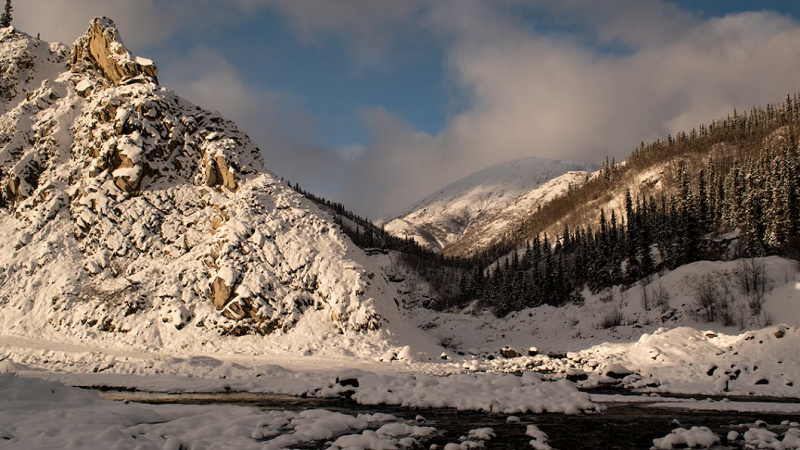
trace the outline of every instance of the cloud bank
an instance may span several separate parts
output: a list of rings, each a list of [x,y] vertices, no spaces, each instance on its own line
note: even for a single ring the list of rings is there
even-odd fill
[[[533,155],[597,163],[607,155],[623,158],[642,140],[653,140],[727,115],[732,109],[779,101],[800,89],[796,74],[800,72],[800,24],[792,18],[767,11],[742,13],[704,19],[669,2],[659,0],[603,2],[572,0],[561,2],[510,0],[462,0],[386,2],[363,0],[243,0],[95,1],[29,0],[15,3],[15,25],[31,33],[41,29],[43,38],[68,42],[84,32],[90,16],[105,14],[116,20],[129,47],[153,48],[176,57],[158,61],[164,84],[206,108],[218,110],[241,125],[262,148],[270,169],[373,218],[395,213],[446,184],[493,163]],[[370,141],[332,149],[316,134],[321,118],[303,110],[298,93],[277,91],[253,81],[228,61],[219,48],[173,48],[171,44],[185,31],[216,30],[263,12],[277,14],[292,26],[296,39],[312,47],[333,38],[344,42],[354,71],[389,70],[403,48],[395,44],[405,34],[414,34],[430,42],[431,51],[441,55],[447,85],[460,108],[451,113],[442,131],[426,134],[379,105],[364,105],[361,119],[370,132]]]
[[[602,13],[590,36],[594,44],[571,34],[541,32],[488,2],[472,2],[469,8],[459,1],[456,16],[445,3],[428,15],[433,31],[449,41],[446,54],[452,80],[470,98],[467,109],[449,118],[447,127],[434,137],[422,134],[383,111],[371,111],[366,116],[375,137],[356,170],[360,177],[350,182],[345,196],[360,208],[381,213],[397,210],[434,191],[446,181],[451,181],[493,163],[533,155],[580,161],[598,162],[607,155],[624,159],[641,140],[653,140],[724,116],[736,107],[740,109],[767,102],[780,102],[786,94],[800,89],[795,75],[800,69],[800,28],[796,21],[770,12],[745,13],[707,20],[687,19],[687,14],[658,2],[620,16]],[[594,46],[602,42],[626,46],[625,50],[609,52]],[[673,14],[660,15],[666,9]],[[379,188],[362,189],[380,184]]]

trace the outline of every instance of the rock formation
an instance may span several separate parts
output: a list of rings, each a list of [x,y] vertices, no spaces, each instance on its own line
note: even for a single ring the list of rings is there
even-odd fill
[[[70,59],[72,70],[79,72],[87,70],[87,66],[101,71],[105,78],[117,85],[135,81],[152,81],[157,83],[157,68],[152,61],[146,59],[133,57],[123,44],[114,22],[105,17],[93,19],[85,35],[77,40],[73,46]]]
[[[336,334],[378,329],[386,318],[398,314],[387,280],[371,275],[381,269],[368,266],[370,260],[350,242],[332,218],[266,170],[261,152],[231,121],[189,103],[156,83],[156,66],[130,55],[110,19],[93,19],[86,34],[75,42],[70,55],[65,45],[45,43],[19,32],[3,30],[0,44],[0,72],[13,75],[3,82],[11,94],[0,96],[0,311],[5,322],[25,325],[16,332],[33,334],[47,332],[78,336],[100,332],[145,345],[179,333],[266,334],[279,330],[288,332],[304,320],[313,320],[314,329]]]

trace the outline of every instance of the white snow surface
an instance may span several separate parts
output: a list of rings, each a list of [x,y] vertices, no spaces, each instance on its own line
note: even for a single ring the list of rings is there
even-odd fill
[[[381,353],[398,348],[397,335],[406,335],[402,346],[411,345],[416,353],[438,349],[403,317],[398,308],[393,289],[381,273],[382,258],[369,258],[349,240],[329,216],[265,169],[260,150],[231,122],[192,104],[145,78],[116,87],[97,70],[69,70],[67,46],[48,44],[6,27],[0,37],[0,67],[4,71],[0,125],[0,334],[78,344],[87,341],[138,349],[204,349],[211,341],[230,350],[250,346],[252,352],[313,351],[322,343],[336,354]],[[250,335],[248,339],[225,341],[218,335]]]
[[[487,249],[510,233],[524,220],[532,217],[539,208],[550,201],[567,193],[571,187],[578,186],[586,182],[590,172],[571,170],[566,173],[543,183],[518,198],[503,208],[496,212],[488,214],[473,222],[463,233],[458,240],[452,242],[445,252],[451,255],[470,255]]]
[[[687,447],[691,448],[700,447],[707,448],[720,441],[719,437],[706,427],[699,427],[695,426],[690,429],[682,428],[678,428],[674,430],[668,435],[663,438],[654,439],[654,446],[658,449],[671,449],[675,447]]]
[[[582,163],[564,162],[542,157],[529,157],[498,164],[488,167],[451,184],[425,198],[385,225],[385,229],[396,236],[413,238],[420,244],[436,250],[440,250],[459,239],[467,230],[475,224],[495,214],[525,194],[529,194],[541,185],[570,171],[594,171],[596,166]],[[532,197],[527,200],[537,202]]]

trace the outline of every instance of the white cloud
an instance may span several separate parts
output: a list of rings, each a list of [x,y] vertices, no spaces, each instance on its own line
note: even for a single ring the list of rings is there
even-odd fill
[[[288,94],[255,86],[245,81],[238,68],[231,64],[219,50],[202,47],[193,49],[183,57],[168,61],[164,71],[168,76],[160,80],[183,97],[205,108],[218,110],[223,116],[236,122],[240,129],[246,132],[262,151],[268,168],[276,173],[317,192],[337,193],[345,172],[344,166],[361,150],[356,146],[340,149],[331,149],[313,144],[316,125],[314,119]]]
[[[387,1],[359,0],[338,0],[334,2],[326,0],[239,0],[251,6],[255,4],[274,7],[296,27],[302,40],[308,44],[320,44],[333,37],[341,36],[348,41],[348,48],[357,70],[378,68],[383,69],[389,65],[388,54],[401,36],[401,27],[408,26],[419,11],[422,4],[420,0]]]
[[[28,0],[15,3],[14,25],[32,34],[40,30],[44,39],[70,42],[84,32],[91,16],[105,14],[116,20],[130,49],[149,46],[174,57],[159,61],[162,83],[206,108],[216,109],[236,121],[263,148],[269,168],[323,194],[335,197],[360,213],[374,217],[399,210],[452,181],[492,163],[534,154],[563,159],[597,161],[608,155],[624,158],[639,141],[662,137],[752,105],[781,101],[786,94],[800,89],[796,75],[800,70],[800,25],[792,19],[768,12],[743,13],[704,20],[662,0],[620,0],[616,2],[523,0],[460,0],[380,2],[369,0],[168,0]],[[393,61],[403,58],[401,40],[413,36],[444,52],[445,85],[453,88],[462,109],[448,117],[445,128],[434,135],[423,133],[382,108],[368,108],[363,117],[373,136],[368,143],[329,148],[319,145],[318,123],[291,94],[266,89],[242,75],[218,49],[175,50],[167,42],[186,30],[216,30],[266,11],[277,11],[292,24],[302,42],[323,46],[331,38],[345,43],[355,70],[391,67]],[[544,28],[531,17],[554,21],[555,27]],[[624,51],[607,51],[618,46]]]
[[[106,16],[111,18],[125,31],[126,45],[137,47],[160,41],[172,33],[170,16],[171,12],[164,13],[164,9],[156,0],[143,0],[134,2],[123,0],[26,0],[22,2],[14,2],[14,23],[16,27],[32,34],[41,33],[42,39],[70,44],[85,32],[91,19],[96,16]]]
[[[503,9],[487,9],[487,3],[474,2],[456,14],[447,14],[446,5],[431,14],[431,25],[444,32],[450,41],[447,53],[452,78],[470,98],[468,109],[451,117],[445,129],[436,136],[422,135],[396,118],[369,121],[376,135],[357,177],[352,177],[351,197],[356,207],[375,215],[401,209],[445,184],[491,163],[532,155],[597,162],[607,155],[625,158],[639,141],[662,137],[723,116],[736,107],[742,109],[767,102],[781,102],[787,93],[798,91],[796,74],[800,72],[800,25],[789,18],[766,12],[744,13],[704,21],[694,20],[679,34],[661,33],[658,39],[635,40],[642,28],[615,32],[613,28],[624,28],[626,22],[600,22],[594,31],[610,39],[624,39],[631,47],[629,53],[601,53],[569,35],[537,33]],[[369,196],[357,195],[360,187],[382,182],[382,189]],[[628,21],[657,22],[659,17],[628,15]],[[660,9],[656,3],[641,13],[650,14]],[[679,12],[664,20],[680,19]]]

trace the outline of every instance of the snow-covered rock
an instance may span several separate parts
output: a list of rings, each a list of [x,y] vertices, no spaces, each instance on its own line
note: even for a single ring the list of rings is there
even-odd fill
[[[157,81],[157,69],[153,62],[144,58],[134,58],[125,47],[114,23],[109,19],[104,17],[93,19],[86,34],[73,44],[70,60],[73,71],[84,72],[91,68],[100,70],[105,78],[117,85],[129,82],[134,79],[141,78],[145,81]]]
[[[4,333],[60,339],[104,336],[155,349],[191,329],[183,345],[199,345],[205,334],[263,334],[291,330],[304,317],[319,335],[376,330],[387,320],[401,320],[387,280],[377,275],[381,267],[353,245],[329,216],[266,170],[260,150],[231,121],[194,105],[157,84],[155,65],[133,55],[124,47],[112,20],[98,17],[70,50],[62,44],[48,44],[11,28],[0,29],[0,70],[3,74],[0,129],[0,328]]]

